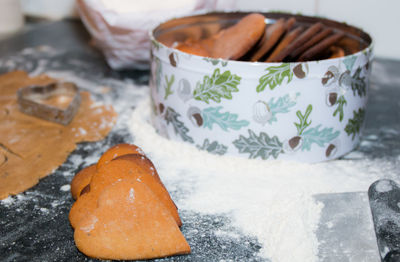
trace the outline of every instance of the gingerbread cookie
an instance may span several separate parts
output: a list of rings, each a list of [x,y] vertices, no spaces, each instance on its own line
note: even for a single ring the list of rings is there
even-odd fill
[[[190,253],[190,247],[183,236],[170,212],[143,180],[133,178],[125,179],[118,180],[104,188],[98,196],[94,210],[87,216],[82,218],[78,223],[75,229],[74,237],[76,245],[80,251],[89,256],[104,259],[122,259],[126,260],[147,259],[156,258],[179,254],[185,254]]]
[[[72,197],[76,200],[81,194],[82,190],[89,184],[93,174],[95,173],[97,169],[95,164],[86,167],[76,174],[71,182],[71,193]]]
[[[140,155],[130,155],[129,159],[116,159],[100,167],[92,177],[90,184],[90,191],[78,198],[72,207],[69,216],[70,223],[74,229],[81,219],[91,214],[97,205],[96,200],[104,188],[120,179],[131,178],[138,179],[147,184],[165,206],[169,209],[177,224],[180,226],[182,222],[179,217],[176,206],[170,197],[168,192],[159,180],[155,176],[155,169],[148,165],[145,157]]]

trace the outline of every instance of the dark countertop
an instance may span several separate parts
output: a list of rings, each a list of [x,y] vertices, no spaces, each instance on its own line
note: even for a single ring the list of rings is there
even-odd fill
[[[73,174],[88,164],[84,160],[86,156],[97,156],[116,143],[134,141],[124,123],[119,123],[105,140],[94,143],[81,143],[65,162],[51,175],[41,180],[38,185],[22,194],[12,197],[10,203],[0,204],[0,261],[92,261],[76,249],[73,238],[73,232],[68,220],[68,213],[73,201],[68,191],[63,191],[62,186],[69,184]],[[89,45],[90,37],[79,21],[61,21],[52,23],[42,23],[21,34],[0,42],[0,73],[20,69],[36,74],[51,71],[70,72],[100,85],[105,83],[112,87],[126,81],[141,84],[147,84],[149,72],[139,70],[113,71],[108,67],[100,53]],[[376,143],[362,143],[358,150],[365,156],[374,159],[383,159],[387,161],[398,161],[400,153],[400,61],[376,59],[373,66],[369,104],[363,142],[373,138]],[[192,255],[157,260],[161,261],[213,261],[217,260],[250,261],[262,261],[256,252],[261,248],[257,240],[243,235],[228,242],[215,238],[212,232],[221,227],[229,227],[229,220],[225,217],[219,218],[184,212],[182,216],[184,223],[182,230],[184,234],[187,229],[201,229],[204,234],[187,237],[192,247]],[[95,98],[113,101],[127,95],[113,90],[106,98],[94,93]],[[128,115],[133,108],[122,108],[123,114]]]

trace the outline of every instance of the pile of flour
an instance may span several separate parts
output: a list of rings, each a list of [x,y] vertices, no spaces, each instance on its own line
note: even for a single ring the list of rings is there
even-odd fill
[[[168,190],[180,193],[175,197],[180,210],[198,211],[202,214],[226,215],[230,217],[234,226],[244,233],[256,238],[262,245],[260,252],[261,256],[275,262],[298,261],[317,261],[318,243],[315,233],[323,204],[315,202],[312,195],[319,193],[327,193],[367,191],[370,184],[376,180],[383,177],[394,179],[396,169],[395,164],[381,160],[371,160],[363,159],[361,153],[355,153],[356,160],[333,161],[317,164],[308,164],[274,161],[249,160],[235,157],[213,155],[196,149],[191,145],[178,142],[170,141],[158,135],[150,123],[150,101],[146,97],[135,109],[128,124],[136,144],[142,148],[154,163]]]

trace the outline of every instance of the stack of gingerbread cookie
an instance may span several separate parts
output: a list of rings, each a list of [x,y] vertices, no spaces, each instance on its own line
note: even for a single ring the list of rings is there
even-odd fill
[[[340,57],[346,55],[346,50],[338,44],[340,40],[346,37],[345,33],[336,28],[335,29],[320,22],[310,24],[298,23],[295,17],[282,18],[278,19],[272,23],[266,23],[266,17],[258,13],[253,13],[244,17],[234,25],[221,30],[215,34],[199,40],[190,38],[180,42],[175,43],[174,47],[181,51],[205,57],[218,58],[233,60],[259,62],[286,62],[307,61],[321,59]]]
[[[75,231],[74,236],[76,245],[80,251],[89,256],[104,259],[146,259],[162,257],[178,254],[185,254],[190,253],[190,248],[179,228],[182,224],[177,208],[159,177],[153,163],[146,157],[141,149],[134,145],[124,144],[119,144],[106,151],[96,164],[85,168],[76,174],[71,184],[71,194],[76,201],[73,205],[69,214],[69,220]]]

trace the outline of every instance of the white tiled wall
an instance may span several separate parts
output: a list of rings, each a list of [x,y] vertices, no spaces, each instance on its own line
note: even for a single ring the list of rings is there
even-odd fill
[[[375,52],[375,56],[396,59],[400,59],[400,0],[308,0],[236,0],[236,8],[242,10],[266,11],[271,10],[275,11],[277,10],[308,15],[317,15],[344,22],[357,26],[370,33],[374,40]]]

